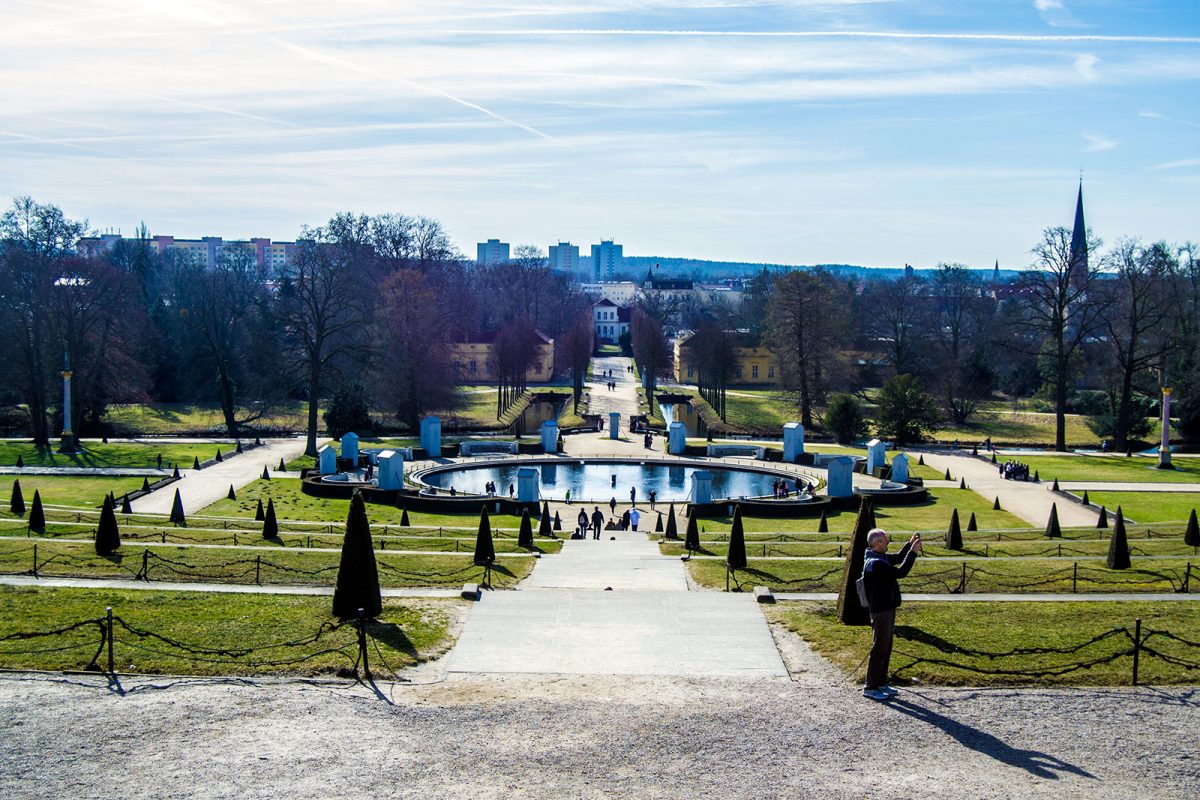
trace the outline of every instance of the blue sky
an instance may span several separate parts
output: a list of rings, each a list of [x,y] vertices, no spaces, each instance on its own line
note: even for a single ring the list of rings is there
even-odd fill
[[[929,266],[941,261],[1020,268],[1044,226],[1070,224],[1081,169],[1089,223],[1101,238],[1200,239],[1200,3],[1113,0],[700,2],[591,0],[575,2],[223,2],[6,0],[0,38],[0,192],[56,203],[100,228],[131,230],[143,219],[154,233],[285,239],[341,210],[422,214],[439,218],[465,253],[490,236],[517,243],[620,241],[628,254],[777,262]]]

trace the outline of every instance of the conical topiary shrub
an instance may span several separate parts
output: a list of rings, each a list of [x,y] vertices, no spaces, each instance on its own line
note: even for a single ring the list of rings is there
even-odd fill
[[[1040,475],[1039,473],[1036,469],[1035,472],[1033,480],[1035,482],[1040,482]]]
[[[174,497],[172,507],[170,514],[169,521],[178,526],[186,527],[186,518],[180,492],[177,487]]]
[[[740,503],[735,505],[729,538],[726,564],[730,570],[745,569],[748,563],[746,550],[741,508]]]
[[[654,533],[664,533],[664,516],[662,512],[657,512],[657,518]]]
[[[121,545],[120,535],[112,501],[106,497],[103,503],[95,538],[95,550],[98,555],[108,555],[116,551]]]
[[[144,477],[142,487],[142,492],[150,492],[150,485],[148,479]]]
[[[405,527],[411,527],[411,523],[407,509],[408,508],[403,508],[400,522],[400,526]]]
[[[996,464],[998,463],[996,455],[994,451],[993,450],[991,457],[991,462],[992,464]]]
[[[689,517],[688,524],[685,533],[685,551],[694,552],[701,550],[696,519],[694,515]]]
[[[244,451],[242,443],[241,444],[240,439],[236,444],[235,452],[238,454],[242,454]]]
[[[1057,511],[1056,503],[1053,502],[1046,529],[1046,536],[1052,538],[1058,538],[1062,536],[1061,528]]]
[[[485,506],[481,511],[474,554],[473,563],[477,566],[483,566],[489,570],[495,559],[495,550],[490,525],[490,519]]]
[[[553,538],[552,523],[547,503],[545,504],[539,521],[538,536],[545,538]]]
[[[181,475],[178,466],[175,466],[173,472],[172,477],[175,479],[180,479]]]
[[[539,519],[545,518],[549,518],[549,514],[550,514],[547,500],[543,500],[542,506],[538,514]]]
[[[1196,510],[1192,508],[1185,532],[1184,539],[1185,545],[1194,547],[1200,547],[1200,526],[1198,523]]]
[[[1086,506],[1090,505],[1088,491],[1085,489],[1083,493],[1081,501],[1082,505]]]
[[[17,516],[23,516],[26,510],[25,502],[19,480],[18,479],[13,482],[10,504],[10,512]]]
[[[273,503],[273,498],[269,498],[266,510],[262,534],[264,539],[275,539],[279,538],[279,529],[276,514]]]
[[[962,489],[967,489],[967,485],[965,481],[965,477],[960,477],[960,483],[959,488]]]
[[[276,471],[282,472],[286,472],[286,465],[283,458],[281,457],[279,465]]]
[[[966,529],[969,532],[974,532],[978,530],[977,522],[975,512],[971,512],[968,523]]]
[[[562,523],[560,515],[557,510],[554,515],[553,528],[554,531],[562,531]]]
[[[959,551],[963,549],[962,536],[958,508],[953,508],[949,525],[945,537],[945,546],[947,549]]]
[[[1001,508],[1000,501],[997,495],[994,500],[992,509],[998,511],[1002,509]]]
[[[265,516],[264,507],[260,497],[257,501],[255,516],[255,521],[265,521]]]
[[[231,483],[227,495],[227,499],[232,500],[237,500],[236,495],[234,487]]]
[[[827,511],[822,510],[817,529],[817,532],[821,533],[825,533],[829,532]]]
[[[923,454],[919,454],[918,463],[918,465],[924,466],[925,464],[923,457]]]
[[[1108,518],[1106,507],[1102,505],[1099,513],[1096,527],[1099,529],[1106,529],[1109,527]]]
[[[30,530],[44,532],[46,527],[46,520],[39,490],[35,489],[29,515],[28,526]]]
[[[200,463],[198,459],[198,456],[195,456],[194,459],[193,469],[196,470],[200,470],[201,468]]]
[[[530,551],[534,550],[532,523],[529,514],[528,509],[523,509],[521,519],[518,536],[518,546],[526,549]]]
[[[215,461],[219,463],[223,462],[223,457],[220,449],[219,448],[216,450]]]
[[[368,619],[378,616],[383,609],[377,568],[364,501],[357,490],[352,497],[348,514],[333,602],[333,614],[343,619],[357,617],[361,608]]]
[[[863,496],[851,537],[840,585],[837,607],[837,617],[844,625],[870,625],[869,611],[862,606],[858,598],[855,582],[862,576],[867,546],[867,535],[871,529],[875,527],[875,519],[870,497]]]
[[[269,473],[268,468],[265,464],[263,470],[261,477],[262,480],[270,480],[270,476]]]
[[[673,502],[669,506],[669,510],[665,530],[665,538],[669,540],[678,540],[677,524]]]
[[[129,495],[128,493],[123,496],[122,503],[121,513],[127,515],[132,514],[133,512]]]
[[[945,472],[944,473],[944,480],[948,481],[952,480],[952,477],[949,468],[946,468]]]
[[[1060,491],[1059,483],[1057,478],[1054,478],[1052,484],[1051,490],[1055,492]]]
[[[16,468],[24,468],[23,458],[19,453],[16,462]]]
[[[1106,562],[1109,569],[1128,569],[1131,565],[1130,555],[1124,519],[1122,509],[1118,506],[1112,531]]]

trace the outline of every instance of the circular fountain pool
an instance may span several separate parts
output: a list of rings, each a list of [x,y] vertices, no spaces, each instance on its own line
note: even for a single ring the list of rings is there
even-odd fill
[[[427,485],[448,491],[453,487],[457,493],[485,494],[485,484],[494,481],[499,495],[507,495],[509,483],[517,487],[517,470],[522,467],[533,467],[539,471],[540,495],[543,499],[564,500],[569,489],[572,499],[600,503],[614,497],[620,502],[628,502],[631,488],[636,488],[638,501],[648,500],[650,490],[656,491],[656,500],[663,502],[688,500],[692,485],[692,474],[698,469],[708,471],[712,478],[712,498],[716,500],[772,496],[774,483],[784,474],[752,469],[651,462],[588,461],[527,462],[509,461],[500,463],[439,468],[422,472],[416,477]],[[788,475],[789,490],[795,491],[795,476]]]

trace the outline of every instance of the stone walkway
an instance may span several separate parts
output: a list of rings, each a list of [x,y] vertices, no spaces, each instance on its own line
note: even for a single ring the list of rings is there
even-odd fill
[[[281,459],[286,462],[304,453],[306,442],[302,436],[297,438],[263,440],[263,445],[201,470],[181,470],[182,479],[132,502],[133,511],[137,513],[170,515],[175,492],[179,490],[186,512],[201,509],[225,497],[231,485],[237,490],[260,477],[265,466],[274,475]]]
[[[688,591],[685,568],[677,558],[663,556],[644,534],[605,532],[603,540],[568,540],[560,554],[541,558],[532,574],[516,591],[487,593],[473,609],[447,664],[448,672],[482,674],[519,673],[551,674],[780,677],[788,675],[759,607],[751,595]]]

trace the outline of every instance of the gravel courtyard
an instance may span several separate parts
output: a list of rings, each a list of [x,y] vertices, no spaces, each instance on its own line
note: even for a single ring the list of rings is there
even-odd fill
[[[123,679],[118,690],[100,676],[7,674],[0,677],[3,738],[0,748],[0,796],[7,798],[290,798],[368,797],[475,798],[753,798],[972,797],[1193,798],[1200,783],[1200,691],[1194,688],[1006,690],[915,689],[888,707],[862,699],[857,688],[818,670],[788,678],[718,679],[501,675],[444,677],[437,665],[425,665],[406,683],[365,686],[355,684],[160,678]]]

